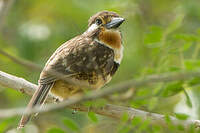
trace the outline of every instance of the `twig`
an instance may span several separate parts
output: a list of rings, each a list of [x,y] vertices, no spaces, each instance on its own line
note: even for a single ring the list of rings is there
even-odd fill
[[[88,100],[93,99],[99,98],[103,96],[113,94],[111,93],[119,92],[123,90],[127,90],[130,86],[138,87],[143,86],[149,83],[164,82],[166,82],[178,80],[183,80],[190,79],[194,77],[199,77],[200,73],[199,71],[195,71],[197,72],[189,72],[171,73],[159,75],[150,76],[143,79],[137,80],[131,80],[118,85],[116,85],[111,88],[104,89],[100,91],[90,93],[90,94],[82,97],[78,96],[69,99],[58,104],[49,104],[45,107],[44,108],[40,108],[36,107],[31,111],[26,113],[42,112],[46,112],[60,108],[66,107],[67,106],[71,108],[74,108],[81,111],[88,111],[88,108],[80,105],[76,106],[71,105],[73,104]],[[133,119],[133,117],[138,116],[142,117],[144,119],[150,118],[153,122],[158,122],[165,123],[164,115],[157,114],[131,108],[127,107],[120,106],[107,104],[102,108],[93,108],[95,107],[90,108],[90,110],[98,114],[115,118],[121,118],[121,117],[124,113],[128,113],[129,119]],[[33,92],[37,87],[37,85],[31,83],[22,78],[19,78],[9,74],[0,71],[0,84],[7,87],[16,89],[17,90],[27,94],[31,95]],[[15,108],[13,109],[5,109],[0,110],[0,118],[5,118],[23,114],[25,108]],[[196,127],[200,127],[200,121],[198,120],[191,120],[181,121],[173,117],[170,117],[173,123],[176,124],[182,124],[187,127],[189,127],[193,123]],[[49,95],[48,99],[49,101],[53,101],[53,97]]]
[[[37,71],[41,71],[42,70],[42,66],[41,68],[40,66],[33,63],[27,60],[22,59],[18,58],[15,57],[0,49],[0,54],[8,58],[14,62],[24,67],[29,70],[34,71],[32,70]]]
[[[130,121],[131,120],[135,118],[133,117],[139,117],[143,119],[144,120],[151,120],[152,123],[158,123],[162,125],[166,125],[166,120],[165,122],[166,116],[164,115],[159,114],[155,113],[152,113],[129,107],[125,107],[116,105],[106,104],[104,107],[100,108],[96,108],[90,107],[89,109],[97,114],[114,118],[121,119],[122,117],[125,113],[128,115]],[[199,128],[200,126],[200,120],[188,120],[182,121],[184,120],[179,120],[172,116],[169,116],[170,119],[173,125],[182,125],[185,127],[190,127],[192,123],[194,126]],[[88,108],[84,106],[80,105],[79,106],[75,105],[77,106],[69,106],[72,108],[81,111],[88,111]]]

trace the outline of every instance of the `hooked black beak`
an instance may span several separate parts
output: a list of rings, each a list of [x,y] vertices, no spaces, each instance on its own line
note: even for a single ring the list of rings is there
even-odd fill
[[[113,28],[117,28],[126,20],[124,18],[118,17],[117,18],[113,18],[111,21],[111,23],[110,21],[107,25],[106,23],[106,28],[109,29]]]

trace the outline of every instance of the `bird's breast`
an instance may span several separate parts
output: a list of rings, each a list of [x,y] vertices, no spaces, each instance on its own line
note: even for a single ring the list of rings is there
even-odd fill
[[[99,33],[98,37],[99,41],[100,41],[109,46],[113,48],[114,49],[119,49],[121,46],[122,40],[120,31],[116,30],[103,30]]]

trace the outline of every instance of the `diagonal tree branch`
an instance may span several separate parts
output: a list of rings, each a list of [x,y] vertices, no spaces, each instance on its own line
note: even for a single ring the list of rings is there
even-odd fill
[[[80,105],[73,106],[72,104],[78,103],[87,100],[99,98],[103,96],[107,95],[124,90],[129,87],[131,86],[138,87],[145,85],[149,83],[164,82],[179,80],[191,79],[193,77],[199,77],[200,71],[195,71],[197,72],[190,72],[172,73],[159,75],[155,76],[151,76],[147,77],[142,80],[133,80],[111,87],[113,88],[109,88],[99,91],[98,91],[82,97],[78,96],[71,98],[70,99],[58,104],[50,104],[43,108],[42,109],[37,107],[32,110],[31,112],[26,112],[28,113],[39,112],[45,112],[60,108],[66,107],[67,106],[73,109],[75,109],[81,111],[88,111],[88,108],[84,106]],[[110,117],[117,118],[121,118],[125,112],[126,113],[128,114],[130,120],[134,118],[135,116],[139,116],[144,119],[150,118],[153,122],[158,122],[164,124],[165,124],[165,116],[159,114],[147,112],[140,110],[128,107],[119,106],[115,105],[108,104],[101,108],[90,107],[90,110],[98,114]],[[22,92],[26,94],[32,95],[34,91],[37,87],[37,85],[33,84],[22,78],[17,77],[0,71],[0,84],[6,87],[12,88],[18,91]],[[24,108],[16,108],[12,109],[4,109],[0,110],[0,118],[5,118],[23,114],[24,110]],[[174,117],[170,116],[171,119],[173,124],[181,124],[185,126],[185,127],[189,127],[192,124],[196,126],[196,127],[200,127],[200,121],[198,120],[191,120],[181,121],[177,119]],[[54,98],[50,95],[47,100],[52,102]]]
[[[30,61],[19,58],[17,58],[4,51],[0,49],[0,54],[6,57],[16,63],[20,65],[25,67],[27,69],[31,71],[38,71],[38,72],[42,70],[43,68],[39,66],[34,63],[30,62]]]

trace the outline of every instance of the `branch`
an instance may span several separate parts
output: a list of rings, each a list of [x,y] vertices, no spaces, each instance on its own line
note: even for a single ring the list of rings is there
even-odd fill
[[[17,57],[11,55],[4,51],[0,49],[0,54],[6,57],[12,61],[20,65],[25,67],[27,69],[31,71],[38,71],[38,72],[42,70],[43,68],[39,66],[34,63],[30,62],[30,61],[19,58],[15,58]]]
[[[5,87],[12,88],[16,90],[29,95],[33,95],[34,91],[37,89],[37,85],[34,84],[29,82],[26,80],[25,79],[14,76],[1,71],[0,72],[0,85],[4,86]],[[54,97],[50,96],[49,95],[48,100],[53,100],[53,98]]]
[[[142,86],[149,83],[163,82],[179,80],[189,79],[193,77],[199,77],[200,73],[199,71],[195,72],[188,72],[176,73],[164,74],[155,76],[151,76],[147,77],[142,80],[132,80],[115,86],[111,88],[103,89],[105,90],[98,91],[82,97],[78,96],[71,98],[70,99],[58,104],[50,104],[43,108],[37,108],[39,107],[34,108],[31,112],[26,112],[28,113],[41,112],[45,112],[60,108],[67,106],[73,109],[75,109],[81,111],[88,111],[88,108],[84,106],[80,105],[71,105],[73,104],[87,100],[99,98],[103,96],[107,95],[124,90],[125,90],[131,86],[138,87]],[[112,105],[108,104],[101,108],[97,108],[91,107],[90,110],[98,114],[114,118],[121,118],[124,113],[128,114],[130,120],[134,118],[135,116],[139,116],[144,119],[150,118],[153,122],[157,122],[165,124],[165,116],[159,114],[147,112],[133,108],[114,105]],[[37,85],[33,84],[22,78],[16,77],[12,75],[0,71],[0,84],[6,87],[12,88],[23,93],[27,94],[32,95],[35,89],[36,90],[37,89]],[[5,118],[23,114],[25,108],[15,108],[13,109],[5,109],[0,110],[0,118]],[[181,121],[177,119],[174,117],[170,116],[171,119],[173,124],[181,124],[185,126],[185,127],[189,127],[193,123],[196,127],[200,127],[200,121],[198,120],[191,120]],[[52,102],[54,98],[52,98],[54,97],[49,95],[48,100]]]

